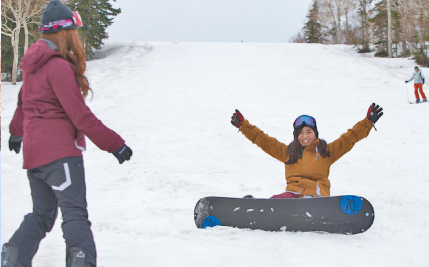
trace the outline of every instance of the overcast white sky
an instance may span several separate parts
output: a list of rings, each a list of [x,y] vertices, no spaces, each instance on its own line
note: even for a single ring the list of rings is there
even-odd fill
[[[116,2],[111,1],[112,6],[122,8],[122,13],[115,18],[113,25],[108,28],[109,38],[108,42],[151,41],[182,42],[242,42],[286,42],[302,28],[306,20],[306,16],[313,0],[116,0]]]

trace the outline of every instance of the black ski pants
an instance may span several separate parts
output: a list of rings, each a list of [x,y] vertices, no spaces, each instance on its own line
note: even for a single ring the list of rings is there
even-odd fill
[[[15,232],[9,242],[18,245],[19,251],[18,261],[27,267],[31,267],[33,258],[38,249],[40,242],[53,227],[58,214],[58,206],[61,209],[63,220],[62,224],[63,236],[65,240],[67,253],[70,247],[80,247],[86,252],[86,262],[96,266],[96,250],[92,232],[90,228],[91,224],[88,218],[85,181],[83,161],[82,157],[70,157],[57,160],[46,165],[36,168],[27,171],[31,190],[33,205],[33,212],[26,215],[18,230]]]

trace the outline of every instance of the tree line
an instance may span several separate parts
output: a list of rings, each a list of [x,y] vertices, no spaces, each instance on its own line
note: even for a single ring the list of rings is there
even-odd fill
[[[1,7],[1,72],[7,74],[11,79],[13,85],[19,80],[19,63],[22,57],[28,49],[29,45],[37,41],[40,36],[38,28],[44,8],[50,0],[1,0]],[[72,10],[78,10],[83,20],[83,27],[78,29],[88,58],[91,58],[94,54],[94,50],[100,49],[104,40],[108,38],[106,28],[113,23],[114,17],[121,13],[121,9],[113,8],[108,0],[61,0]]]
[[[301,31],[291,39],[291,42],[333,44],[349,44],[356,45],[362,53],[376,51],[375,56],[388,57],[408,57],[413,56],[418,64],[429,67],[428,53],[429,43],[429,0],[314,0],[307,15],[307,21]]]

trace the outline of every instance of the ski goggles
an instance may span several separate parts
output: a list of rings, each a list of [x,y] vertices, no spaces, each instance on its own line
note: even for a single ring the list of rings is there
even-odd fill
[[[316,125],[316,121],[313,117],[306,115],[301,115],[295,120],[293,124],[294,128],[297,128],[303,125],[304,124],[311,127],[315,127]]]
[[[83,23],[80,15],[78,11],[74,11],[73,14],[73,18],[74,24],[78,26],[78,27],[82,27],[83,25]]]
[[[78,11],[74,11],[73,14],[72,19],[59,20],[57,21],[49,22],[48,24],[44,24],[39,26],[39,31],[42,32],[48,32],[54,30],[71,27],[71,26],[76,25],[78,28],[83,26],[83,23],[80,15]]]

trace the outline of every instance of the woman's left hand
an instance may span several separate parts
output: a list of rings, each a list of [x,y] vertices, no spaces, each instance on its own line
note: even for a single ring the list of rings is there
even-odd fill
[[[126,145],[124,143],[124,145],[120,147],[113,152],[113,154],[118,160],[121,165],[124,161],[130,160],[130,159],[132,155],[133,154],[131,149]]]
[[[371,104],[369,108],[367,114],[366,118],[372,122],[374,125],[383,114],[382,110],[384,109],[378,105],[374,103]]]

